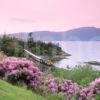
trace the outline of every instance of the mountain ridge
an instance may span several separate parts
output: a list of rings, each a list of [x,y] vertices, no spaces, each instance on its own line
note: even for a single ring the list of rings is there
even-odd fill
[[[56,31],[38,31],[32,32],[32,36],[34,39],[34,40],[49,41],[100,41],[100,28],[92,27],[82,27],[74,29],[73,29],[66,31],[54,32]],[[29,32],[22,32],[20,33],[14,33],[9,35],[12,36],[13,36],[17,38],[27,40],[28,38],[28,33],[31,33]]]

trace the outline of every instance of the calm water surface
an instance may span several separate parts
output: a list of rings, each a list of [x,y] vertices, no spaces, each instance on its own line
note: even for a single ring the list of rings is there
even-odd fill
[[[58,41],[60,42],[56,42],[61,46],[64,51],[72,55],[73,56],[68,57],[68,59],[64,59],[60,61],[55,63],[55,66],[62,68],[66,68],[69,64],[70,67],[74,67],[75,65],[79,65],[84,63],[82,62],[93,61],[100,61],[100,41],[87,42],[73,41],[68,41],[66,42],[62,41]],[[100,66],[94,66],[95,68],[100,69]]]

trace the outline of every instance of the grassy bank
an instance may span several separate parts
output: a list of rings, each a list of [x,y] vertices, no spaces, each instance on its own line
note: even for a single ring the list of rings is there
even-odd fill
[[[36,93],[30,90],[25,89],[20,87],[14,86],[4,81],[0,80],[0,100],[63,100],[63,97],[61,95],[57,94],[48,94],[45,96],[46,95],[42,96],[40,94],[42,93]]]
[[[59,77],[63,79],[68,79],[78,83],[79,84],[83,86],[87,86],[88,84],[89,83],[99,77],[100,77],[100,71],[96,70],[92,70],[94,69],[89,65],[86,65],[82,66],[78,66],[72,69],[64,69],[56,68],[53,70],[53,74],[55,77]]]
[[[13,86],[10,84],[1,80],[0,81],[0,100],[47,100],[45,98],[39,95],[38,95],[31,91],[29,91],[25,89],[14,86]]]

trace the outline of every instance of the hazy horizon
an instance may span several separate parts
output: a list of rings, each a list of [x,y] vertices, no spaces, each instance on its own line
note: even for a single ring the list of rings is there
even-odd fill
[[[63,31],[55,30],[39,30],[33,31],[35,30],[31,31],[21,31],[9,32],[3,31],[5,32],[0,33],[1,34],[7,34],[20,33],[24,33],[37,32],[62,32],[60,33],[65,32],[78,29],[83,28],[93,28],[100,29],[99,27],[91,26],[85,26],[83,27],[79,27],[71,29],[61,30]]]

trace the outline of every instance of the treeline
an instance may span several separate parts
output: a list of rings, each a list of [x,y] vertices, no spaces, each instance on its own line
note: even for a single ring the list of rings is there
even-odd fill
[[[9,56],[24,57],[25,55],[24,49],[26,49],[32,52],[33,53],[38,55],[52,57],[54,55],[60,54],[62,51],[61,47],[59,47],[59,45],[54,44],[50,42],[48,43],[47,43],[40,41],[35,41],[32,36],[32,33],[29,33],[29,37],[27,41],[21,40],[18,39],[14,37],[10,37],[7,35],[3,35],[0,39],[0,51],[2,51]]]
[[[6,36],[8,35],[2,35],[4,36],[0,38],[0,51],[2,51],[8,56],[12,56],[23,57],[24,56],[23,47],[24,49],[24,44],[25,42],[21,40],[15,39],[17,38]]]

